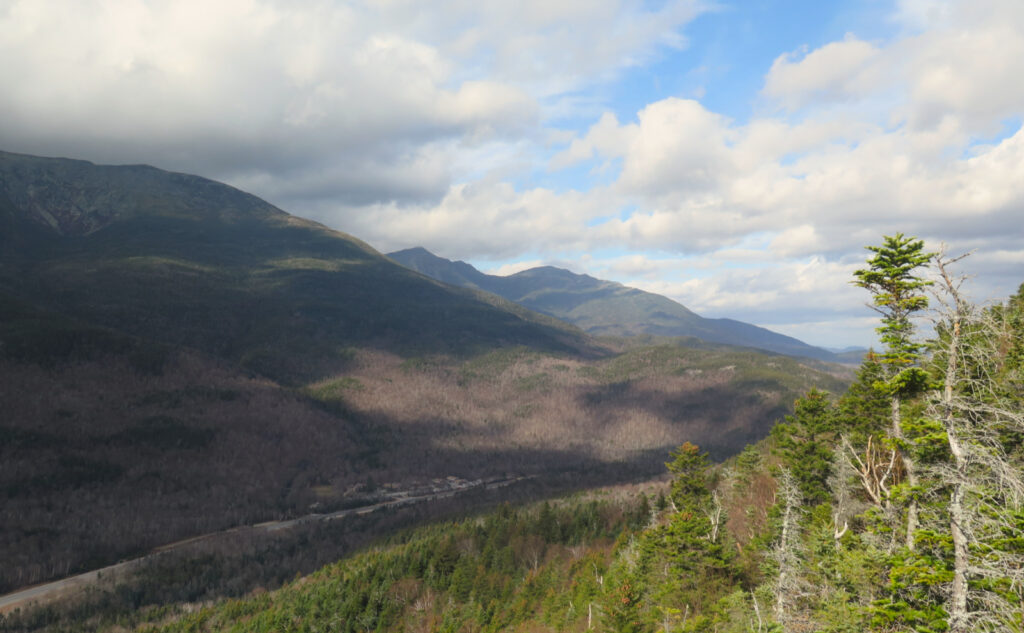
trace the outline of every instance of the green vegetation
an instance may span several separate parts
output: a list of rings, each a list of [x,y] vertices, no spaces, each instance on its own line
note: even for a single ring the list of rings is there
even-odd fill
[[[608,568],[615,537],[647,520],[646,513],[637,513],[638,508],[594,500],[561,507],[546,504],[528,513],[506,507],[484,518],[435,526],[393,539],[347,561],[330,566],[271,595],[226,603],[216,608],[203,610],[174,624],[154,627],[154,631],[312,631],[326,625],[340,631],[393,630],[422,627],[426,630],[504,630],[536,617],[538,610],[551,626],[586,619],[588,605],[602,598],[599,580]],[[574,553],[586,549],[585,557]]]
[[[44,610],[2,620],[4,630],[274,631],[350,630],[732,632],[1024,631],[1024,288],[1006,304],[983,309],[964,301],[950,258],[925,254],[920,240],[887,236],[854,280],[875,297],[884,349],[866,358],[848,391],[842,379],[790,357],[693,341],[593,341],[578,330],[484,292],[486,279],[460,267],[473,289],[449,288],[400,267],[355,239],[288,215],[242,192],[198,178],[141,167],[113,168],[0,154],[0,385],[0,497],[3,501],[0,586],[7,590],[99,566],[178,540],[235,526],[353,506],[370,490],[385,491],[452,476],[469,479],[507,472],[530,475],[555,491],[647,477],[662,472],[666,454],[669,483],[642,495],[594,494],[484,514],[392,535],[400,521],[354,522],[362,534],[309,526],[254,553],[245,548],[261,539],[248,531],[225,552],[204,543],[94,597],[100,606]],[[544,269],[511,279],[520,301],[582,320],[614,317],[635,325],[656,305],[590,278]],[[919,340],[911,318],[927,306],[920,269],[931,261],[943,307],[933,339]],[[625,299],[643,314],[615,312],[610,302]],[[371,549],[351,554],[369,535],[381,535]],[[713,467],[709,455],[731,459]]]
[[[464,262],[453,262],[436,256],[420,247],[388,254],[392,259],[427,276],[452,285],[486,291],[541,313],[551,315],[598,336],[621,336],[696,337],[703,341],[768,350],[772,352],[835,362],[846,362],[843,358],[795,339],[752,325],[729,319],[710,319],[699,316],[680,304],[662,296],[552,267],[537,267],[505,277],[484,274]]]
[[[250,195],[206,179],[140,166],[113,167],[0,153],[0,500],[6,520],[0,523],[0,593],[98,567],[176,541],[227,528],[357,505],[369,488],[409,489],[451,476],[471,480],[509,473],[535,476],[556,491],[633,480],[658,474],[667,451],[689,439],[716,457],[724,457],[763,436],[799,393],[811,387],[841,391],[829,368],[747,350],[699,343],[598,341],[562,322],[484,291],[447,287],[398,265],[354,238],[289,215]]]
[[[873,356],[866,359],[852,388],[838,399],[819,389],[809,390],[769,437],[715,468],[697,445],[685,442],[668,456],[668,486],[628,495],[601,495],[542,503],[520,511],[506,506],[491,514],[404,533],[273,592],[225,601],[188,613],[174,609],[140,613],[130,625],[138,631],[411,631],[515,631],[746,632],[817,631],[824,632],[1023,632],[1024,519],[1024,287],[1004,305],[981,309],[964,302],[949,259],[935,258],[945,310],[934,338],[922,344],[909,366],[924,374],[923,389],[900,392],[899,431],[892,430],[893,372]],[[695,370],[663,348],[611,360],[591,370],[611,389],[629,389],[618,377],[628,368],[642,376],[641,366]],[[505,371],[521,362],[527,377],[546,376],[552,380],[574,372],[544,370],[544,358],[510,358]],[[917,466],[917,485],[908,485],[908,461]]]

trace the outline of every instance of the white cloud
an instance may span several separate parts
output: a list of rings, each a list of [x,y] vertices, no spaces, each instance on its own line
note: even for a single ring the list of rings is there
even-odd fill
[[[766,96],[777,100],[790,110],[795,110],[811,102],[843,101],[862,97],[875,90],[884,78],[884,67],[878,64],[882,52],[873,45],[848,34],[844,40],[830,43],[799,58],[797,54],[787,53],[776,58],[766,78],[763,92]]]
[[[451,34],[445,49],[462,59],[486,61],[490,76],[529,87],[530,93],[542,96],[558,95],[577,89],[596,76],[607,75],[619,69],[639,65],[652,58],[661,46],[680,47],[686,45],[680,29],[706,9],[703,2],[695,0],[669,0],[654,6],[637,0],[601,0],[558,2],[531,0],[527,2],[499,2],[495,3],[453,2],[445,10],[431,7],[429,18],[421,16],[426,32]],[[387,2],[405,15],[410,5],[422,6],[418,1]],[[473,24],[472,28],[464,29],[466,22]]]
[[[602,214],[612,203],[593,192],[587,194],[576,192],[559,194],[547,189],[539,188],[518,192],[510,184],[482,182],[452,186],[437,204],[412,205],[382,204],[342,212],[346,217],[346,230],[362,237],[384,252],[420,245],[440,255],[462,259],[497,259],[510,258],[529,251],[556,252],[589,250],[594,242],[586,229],[589,220]],[[335,225],[336,211],[329,209],[321,219]]]
[[[110,162],[145,162],[220,178],[365,239],[385,250],[422,244],[447,257],[493,261],[524,256],[550,262],[581,253],[580,266],[597,275],[663,292],[702,312],[795,328],[794,310],[820,325],[856,322],[839,308],[859,310],[864,300],[847,284],[850,270],[864,260],[862,246],[898,230],[964,248],[983,247],[973,261],[991,282],[984,293],[1015,286],[1024,236],[1024,135],[1018,127],[1024,110],[1024,6],[1019,0],[901,0],[892,16],[899,32],[886,41],[850,35],[811,50],[777,51],[749,120],[733,120],[698,100],[669,97],[639,106],[635,115],[609,113],[603,96],[583,90],[686,44],[680,29],[710,5],[690,0],[621,0],[498,2],[382,0],[347,2],[251,0],[148,2],[141,0],[11,0],[0,7],[0,114],[5,149]],[[565,168],[592,163],[599,186],[572,190],[557,180]],[[583,133],[544,128],[583,116],[590,125]],[[556,185],[528,184],[537,173]]]
[[[598,121],[592,126],[583,138],[572,138],[569,147],[555,155],[551,160],[549,165],[551,169],[562,169],[590,159],[596,154],[611,158],[621,157],[626,153],[629,145],[637,134],[637,125],[621,126],[613,113],[605,112]]]
[[[541,266],[546,265],[546,262],[542,260],[526,260],[502,265],[484,270],[487,274],[499,276],[508,276],[522,271]]]
[[[638,1],[596,0],[585,3],[503,3],[482,5],[461,0],[427,4],[403,0],[334,2],[266,0],[179,0],[164,2],[88,0],[71,4],[57,0],[10,0],[0,12],[0,55],[9,62],[0,66],[0,133],[8,150],[86,158],[101,162],[146,162],[244,183],[264,183],[259,195],[295,189],[287,180],[314,181],[322,174],[336,173],[338,185],[357,185],[342,201],[381,202],[419,196],[436,200],[459,175],[434,163],[438,144],[497,145],[541,134],[542,99],[568,92],[615,71],[650,59],[661,47],[683,45],[678,30],[703,9],[692,0],[670,0],[653,9]],[[297,198],[273,198],[286,207]]]
[[[724,117],[707,110],[696,101],[671,98],[650,104],[637,114],[639,125],[631,136],[624,158],[621,185],[629,191],[641,191],[648,195],[680,192],[688,195],[713,190],[717,184],[732,176],[734,169],[729,147],[731,132]]]
[[[796,314],[806,320],[827,320],[848,315],[851,306],[861,306],[866,298],[863,292],[849,284],[853,270],[860,264],[831,262],[819,257],[811,257],[796,260],[766,259],[741,267],[721,267],[701,276],[648,282],[638,281],[630,283],[646,290],[668,296],[705,316],[719,317],[726,316],[757,323],[770,328],[773,323],[784,323]]]
[[[907,55],[907,79],[911,93],[906,115],[913,128],[930,128],[941,124],[946,117],[957,117],[971,133],[985,135],[998,132],[1002,119],[1020,115],[1024,108],[1024,82],[1019,81],[1024,71],[1024,13],[1018,8],[1016,14],[999,13],[982,23],[971,21],[950,28],[926,32],[895,49]],[[973,10],[984,14],[984,7],[977,7]]]
[[[783,231],[772,240],[770,246],[773,251],[783,256],[798,256],[822,252],[822,239],[813,226],[808,224],[804,224]]]

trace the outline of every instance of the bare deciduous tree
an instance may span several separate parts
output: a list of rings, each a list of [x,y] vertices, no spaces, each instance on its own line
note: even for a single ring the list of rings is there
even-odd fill
[[[783,507],[781,534],[773,553],[775,559],[779,567],[779,573],[775,588],[775,620],[783,625],[784,629],[789,630],[791,621],[795,619],[795,599],[804,593],[804,585],[800,578],[801,546],[799,534],[799,517],[801,510],[802,495],[794,477],[788,469],[782,467],[778,480],[778,498]]]
[[[1007,401],[994,374],[1007,336],[1020,336],[1019,332],[1006,331],[992,310],[979,310],[965,299],[960,290],[963,278],[952,275],[949,267],[964,256],[949,259],[943,252],[934,259],[939,275],[936,294],[942,306],[937,357],[944,362],[944,386],[929,401],[928,414],[943,424],[951,459],[937,466],[935,474],[949,489],[948,526],[953,545],[953,579],[945,593],[950,632],[1019,630],[1021,619],[1021,606],[1024,595],[1024,557],[1018,548],[1004,546],[1024,538],[1019,514],[1024,500],[1024,481],[1019,464],[1014,464],[1003,450],[1007,432],[1024,432],[1024,416],[1019,402]]]
[[[841,440],[849,456],[856,464],[846,459],[846,463],[854,469],[859,477],[864,490],[873,503],[881,507],[888,507],[891,483],[895,470],[897,454],[893,449],[887,450],[881,449],[874,440],[873,436],[869,436],[863,459],[858,454],[844,435]]]

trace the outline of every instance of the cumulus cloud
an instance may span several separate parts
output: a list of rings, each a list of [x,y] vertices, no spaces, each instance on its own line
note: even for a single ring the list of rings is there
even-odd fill
[[[790,110],[798,109],[811,101],[839,101],[862,97],[877,90],[884,77],[884,66],[880,65],[881,51],[873,45],[848,34],[844,40],[830,43],[802,56],[792,53],[786,53],[775,59],[765,80],[763,94],[778,101]]]
[[[950,19],[924,33],[915,32],[881,46],[848,36],[797,58],[786,54],[777,59],[766,76],[764,93],[805,109],[798,117],[761,115],[740,126],[692,101],[670,98],[646,106],[632,122],[621,123],[608,113],[551,162],[556,167],[596,156],[621,160],[622,172],[614,187],[636,203],[637,212],[599,227],[605,234],[613,232],[630,248],[652,247],[678,252],[722,249],[760,231],[775,234],[770,247],[791,257],[819,253],[836,258],[885,232],[901,230],[939,239],[984,234],[997,241],[1024,238],[1018,222],[1003,226],[1010,214],[1024,210],[1023,130],[992,143],[976,144],[978,130],[1002,123],[1006,116],[1024,114],[1024,94],[1019,95],[1011,76],[1024,70],[1024,54],[1016,55],[1016,41],[1024,37],[1024,11],[1007,10],[971,20],[961,4]],[[896,121],[879,121],[873,109],[831,108],[835,99],[895,99],[893,77],[903,86]],[[940,101],[943,115],[929,124],[925,115]],[[944,82],[928,78],[933,72],[951,80],[943,89],[929,89]],[[989,46],[972,46],[994,34]],[[996,90],[996,83],[1013,84],[1007,90]],[[883,81],[881,67],[894,73]]]
[[[471,184],[453,185],[437,204],[401,205],[394,203],[378,204],[353,210],[348,220],[349,231],[369,241],[384,252],[421,245],[440,255],[457,259],[483,259],[496,260],[515,257],[525,252],[557,252],[590,250],[594,243],[587,231],[589,220],[602,214],[611,203],[594,191],[586,193],[574,192],[560,194],[550,189],[538,188],[519,191],[507,183],[479,181]],[[330,220],[337,212],[329,207],[321,219]]]
[[[650,104],[638,113],[638,126],[629,143],[624,160],[620,182],[627,189],[653,195],[682,191],[698,193],[713,190],[717,184],[734,175],[729,149],[730,131],[725,118],[707,110],[696,101],[671,98]]]
[[[101,162],[145,162],[230,180],[288,207],[319,191],[345,204],[440,199],[459,175],[437,164],[438,146],[502,144],[541,134],[542,99],[575,89],[601,75],[644,61],[664,46],[682,46],[679,29],[702,10],[695,1],[672,0],[650,10],[641,2],[600,0],[583,3],[527,2],[482,5],[454,0],[429,5],[402,0],[342,3],[309,1],[251,0],[149,2],[89,0],[70,4],[56,0],[11,0],[0,10],[0,55],[11,62],[0,66],[0,132],[8,150],[86,158]],[[310,192],[295,196],[301,182]]]
[[[647,105],[630,121],[606,113],[551,160],[552,169],[594,160],[618,161],[622,169],[611,187],[636,209],[592,228],[592,239],[638,252],[654,250],[686,257],[699,253],[724,267],[711,274],[690,264],[690,277],[680,278],[656,263],[628,254],[606,268],[618,279],[665,294],[707,314],[738,316],[761,324],[792,328],[795,311],[821,328],[859,322],[848,313],[866,300],[848,283],[852,270],[864,263],[864,246],[897,231],[923,236],[932,249],[944,241],[964,250],[981,248],[966,264],[979,274],[977,297],[990,298],[1016,290],[1020,269],[1013,266],[1024,254],[1024,128],[1024,90],[1016,79],[1024,73],[1024,4],[991,0],[979,11],[975,4],[906,2],[897,16],[905,29],[890,41],[869,42],[852,35],[812,50],[779,55],[766,75],[761,97],[782,107],[760,112],[744,123],[733,122],[694,101],[670,98]],[[739,257],[752,238],[763,260],[752,263]],[[823,296],[837,299],[833,309],[822,303]],[[1010,124],[1010,132],[990,139]]]
[[[380,0],[343,3],[271,0],[144,2],[11,0],[0,8],[0,74],[0,135],[10,151],[88,158],[100,162],[146,162],[226,180],[292,210],[350,232],[385,250],[421,245],[455,259],[558,261],[572,257],[588,272],[665,293],[699,311],[793,329],[795,310],[820,328],[857,322],[851,315],[820,301],[826,295],[854,310],[864,301],[847,283],[850,271],[864,261],[863,247],[896,230],[979,252],[971,260],[988,281],[983,296],[1013,290],[1024,243],[1024,82],[1024,4],[1016,0],[900,0],[892,16],[896,35],[873,40],[854,33],[812,49],[776,51],[748,119],[729,118],[703,101],[669,96],[616,115],[583,88],[654,60],[660,51],[686,46],[682,28],[710,6],[696,0],[485,3]],[[598,186],[558,183],[562,171],[590,166]],[[585,113],[579,133],[545,127]],[[529,183],[538,174],[548,179],[545,187]]]
[[[1024,71],[1024,13],[1015,2],[1013,8],[989,14],[981,21],[975,14],[986,15],[986,9],[998,7],[972,6],[969,12],[962,10],[958,12],[956,25],[924,33],[909,41],[900,49],[907,49],[907,78],[911,94],[906,115],[911,125],[917,128],[930,128],[940,125],[948,118],[958,119],[970,133],[986,135],[998,131],[1002,118],[1020,116],[1024,102],[1024,86],[1019,79]],[[1001,3],[986,2],[981,5],[996,5]],[[1003,3],[1000,9],[1009,7]]]
[[[627,151],[629,145],[636,135],[638,126],[634,124],[621,126],[613,113],[604,112],[598,122],[591,126],[586,135],[580,138],[572,138],[569,147],[552,157],[549,165],[551,169],[562,169],[590,159],[596,154],[612,159],[623,156]]]

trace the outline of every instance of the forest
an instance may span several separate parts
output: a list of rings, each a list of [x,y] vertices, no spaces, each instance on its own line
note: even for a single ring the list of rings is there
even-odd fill
[[[689,338],[595,338],[564,322],[484,292],[445,285],[399,265],[356,238],[287,213],[256,197],[212,180],[141,166],[108,166],[0,152],[0,501],[0,590],[2,594],[135,558],[177,541],[232,528],[368,504],[378,489],[412,490],[435,478],[538,477],[567,491],[657,476],[669,450],[689,439],[720,459],[763,437],[799,394],[813,386],[838,392],[853,377],[851,368]]]
[[[687,441],[669,455],[667,481],[640,489],[599,490],[521,507],[504,505],[492,512],[401,531],[275,591],[255,590],[239,598],[201,603],[145,605],[130,613],[48,623],[52,630],[225,631],[452,631],[793,632],[915,631],[919,632],[1024,631],[1024,344],[1024,286],[1003,304],[979,306],[969,302],[960,269],[965,258],[926,252],[922,241],[899,234],[885,237],[852,281],[867,291],[879,315],[880,349],[867,355],[852,385],[841,395],[815,388],[805,393],[765,439],[718,465],[700,447]],[[42,622],[17,613],[2,623],[5,631],[33,630]],[[923,315],[934,316],[931,332],[920,326]]]

